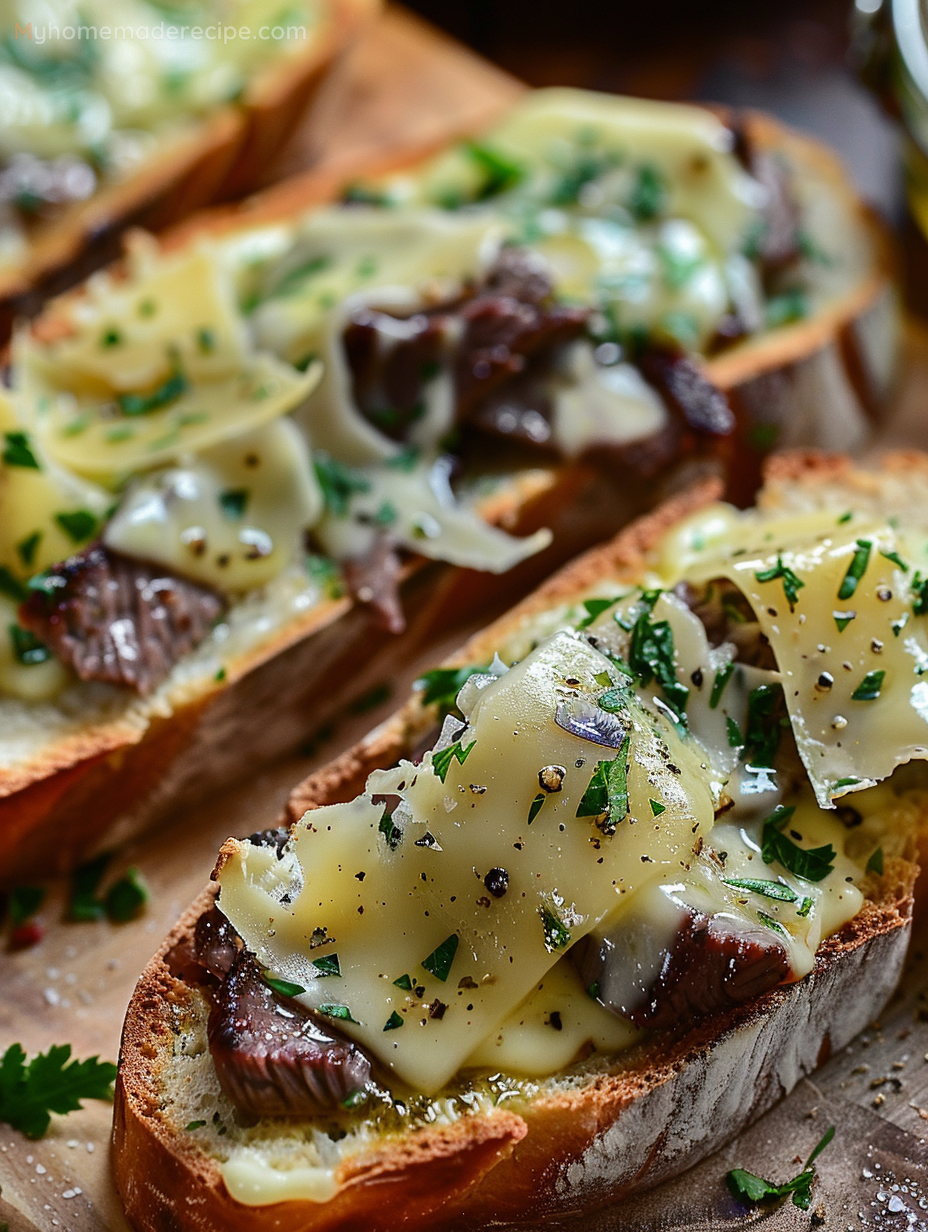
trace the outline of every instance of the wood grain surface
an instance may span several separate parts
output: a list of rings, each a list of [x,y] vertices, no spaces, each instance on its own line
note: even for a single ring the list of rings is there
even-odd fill
[[[741,1137],[687,1175],[637,1200],[578,1222],[589,1232],[667,1230],[714,1232],[757,1224],[772,1232],[824,1227],[829,1230],[902,1229],[928,1232],[928,922],[922,922],[903,988],[882,1019]],[[179,913],[204,885],[222,840],[272,825],[297,781],[359,737],[401,701],[418,672],[442,658],[443,648],[432,649],[428,659],[399,668],[388,682],[391,694],[372,710],[347,716],[327,740],[301,756],[276,765],[247,787],[216,797],[115,858],[112,873],[137,865],[152,894],[145,915],[128,925],[63,923],[65,887],[53,887],[38,917],[47,931],[33,950],[0,953],[0,1052],[17,1039],[31,1053],[55,1043],[71,1042],[76,1055],[115,1059],[124,1010],[138,973]],[[479,122],[516,96],[519,84],[402,12],[390,11],[341,66],[277,174],[344,160],[353,165],[366,150],[381,152],[390,142],[424,143]],[[110,1107],[97,1101],[66,1117],[55,1117],[47,1137],[34,1144],[0,1124],[0,1223],[13,1232],[128,1232],[108,1171]],[[729,1167],[744,1167],[779,1181],[789,1178],[830,1124],[837,1126],[835,1141],[819,1160],[812,1209],[804,1214],[791,1204],[748,1214],[729,1197],[723,1179]],[[924,409],[928,400],[928,335],[912,333],[905,377],[882,445],[928,445]]]

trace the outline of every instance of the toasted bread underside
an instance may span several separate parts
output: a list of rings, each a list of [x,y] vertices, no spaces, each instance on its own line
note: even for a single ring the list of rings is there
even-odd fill
[[[654,502],[661,488],[625,466],[614,484],[582,463],[569,462],[524,476],[495,498],[487,516],[507,530],[525,534],[545,524],[555,532],[554,546],[501,578],[448,567],[413,565],[403,591],[410,629],[398,640],[379,634],[366,611],[343,599],[320,605],[301,616],[243,661],[227,664],[224,681],[207,680],[172,701],[167,715],[140,720],[136,714],[79,724],[67,735],[0,767],[0,884],[66,870],[86,854],[125,839],[223,784],[233,783],[271,758],[293,749],[349,701],[394,672],[395,667],[471,613],[494,617],[570,556],[613,533]],[[782,150],[853,218],[870,248],[854,288],[825,314],[761,335],[707,363],[708,375],[728,392],[739,423],[734,436],[721,440],[713,466],[727,474],[731,498],[747,503],[756,491],[764,454],[757,441],[780,437],[789,444],[851,444],[888,393],[893,371],[894,304],[892,246],[885,229],[856,197],[842,168],[828,149],[766,117],[752,114],[746,120],[752,138],[765,148]],[[434,144],[372,166],[340,167],[289,181],[239,206],[210,211],[166,233],[160,242],[167,250],[212,235],[288,218],[313,205],[337,199],[346,182],[412,165],[436,150]],[[52,303],[36,326],[53,333],[81,293],[80,288]],[[833,422],[839,440],[821,440]]]
[[[68,208],[39,230],[30,244],[29,256],[23,264],[0,271],[0,344],[6,341],[16,316],[31,316],[46,298],[72,285],[118,255],[121,234],[132,224],[160,230],[213,202],[245,193],[256,186],[262,172],[282,149],[332,65],[366,21],[378,11],[381,0],[328,0],[323,18],[306,52],[269,65],[252,79],[238,103],[221,108],[163,148],[127,178],[104,186],[88,200]]]
[[[185,981],[173,956],[189,947],[195,922],[216,891],[210,889],[191,907],[141,977],[128,1009],[117,1082],[114,1151],[115,1179],[134,1227],[150,1232],[221,1227],[236,1232],[333,1232],[337,1229],[468,1229],[525,1226],[590,1211],[651,1187],[697,1163],[737,1133],[867,1025],[881,1010],[899,978],[908,942],[916,864],[894,858],[881,877],[869,876],[863,910],[820,947],[810,976],[692,1026],[681,1035],[660,1032],[611,1062],[587,1063],[542,1085],[541,1093],[526,1102],[464,1117],[448,1126],[415,1128],[403,1137],[387,1136],[346,1151],[335,1174],[339,1189],[330,1202],[291,1201],[263,1207],[240,1205],[226,1191],[218,1164],[179,1123],[169,1093],[179,1023],[207,1012],[203,992]],[[664,530],[716,494],[710,484],[637,521],[613,541],[573,562],[505,617],[471,640],[449,663],[479,662],[533,614],[584,593],[602,577],[635,579]],[[296,789],[287,812],[292,822],[310,808],[356,795],[370,770],[408,755],[435,718],[414,700],[364,741]],[[772,499],[788,503],[827,483],[846,493],[860,482],[875,499],[880,487],[839,459],[799,456],[781,462],[771,478]],[[912,485],[928,485],[928,458],[902,456],[889,463],[888,474]]]

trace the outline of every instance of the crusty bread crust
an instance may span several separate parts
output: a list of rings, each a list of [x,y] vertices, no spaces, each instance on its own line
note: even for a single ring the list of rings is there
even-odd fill
[[[380,9],[380,0],[331,0],[305,54],[272,64],[251,80],[239,102],[219,109],[124,180],[105,186],[87,201],[68,208],[53,222],[41,228],[31,245],[27,262],[0,272],[0,345],[7,339],[15,316],[32,315],[44,300],[70,286],[118,254],[121,233],[131,224],[158,230],[217,200],[233,197],[254,188],[262,171],[283,147],[336,58],[344,51],[362,26]]]
[[[230,664],[224,681],[211,683],[175,707],[169,719],[144,725],[117,720],[82,730],[28,762],[0,770],[0,884],[65,870],[90,851],[124,839],[221,784],[237,780],[270,758],[293,748],[336,713],[338,706],[377,682],[371,652],[389,653],[366,614],[342,599],[307,612],[246,662]],[[720,442],[718,462],[727,471],[731,499],[747,504],[757,490],[763,456],[752,441],[759,394],[766,425],[789,427],[791,398],[826,381],[829,395],[871,409],[875,386],[855,340],[860,321],[875,311],[891,311],[892,246],[886,230],[859,201],[837,159],[824,146],[753,112],[745,119],[751,138],[768,149],[783,148],[798,165],[810,168],[862,220],[873,246],[873,262],[861,283],[826,314],[765,334],[707,363],[707,371],[728,393],[739,421],[735,435]],[[464,608],[476,613],[478,598],[498,612],[571,555],[610,534],[655,500],[655,486],[623,466],[620,484],[607,489],[585,464],[563,463],[539,486],[502,492],[487,513],[490,520],[520,534],[548,524],[555,532],[554,547],[501,579],[446,567],[425,570],[438,589],[430,594],[418,564],[415,604],[422,609],[404,640],[390,643],[394,664],[458,621]],[[284,219],[312,205],[334,200],[350,180],[413,165],[437,148],[433,145],[392,155],[380,165],[346,166],[286,182],[239,206],[210,211],[168,232],[159,242],[169,250],[198,237]],[[79,288],[51,304],[35,326],[46,334],[64,327]]]
[[[171,1123],[161,1107],[161,1078],[172,1061],[173,1017],[198,994],[171,971],[166,958],[191,938],[193,925],[217,891],[212,887],[190,908],[143,974],[128,1008],[117,1083],[113,1157],[116,1182],[132,1224],[144,1232],[182,1232],[219,1227],[237,1232],[333,1232],[337,1229],[470,1229],[537,1225],[546,1219],[593,1210],[656,1185],[704,1158],[760,1114],[874,1019],[896,986],[907,947],[917,865],[894,858],[881,878],[870,876],[862,912],[820,946],[811,975],[697,1024],[682,1034],[658,1033],[582,1083],[557,1084],[518,1109],[466,1117],[449,1130],[424,1130],[356,1152],[337,1169],[338,1193],[329,1203],[291,1201],[265,1207],[242,1206],[229,1196],[217,1165]],[[583,594],[599,579],[639,578],[651,551],[667,528],[716,497],[718,487],[708,483],[635,522],[613,541],[578,558],[507,615],[471,640],[449,663],[475,662],[486,657],[531,614]],[[370,771],[408,754],[435,719],[414,699],[364,741],[295,789],[286,817],[292,823],[308,809],[354,796]],[[802,456],[777,465],[797,482],[811,481],[820,469],[844,471],[845,462]],[[912,465],[928,467],[928,459],[916,457]]]

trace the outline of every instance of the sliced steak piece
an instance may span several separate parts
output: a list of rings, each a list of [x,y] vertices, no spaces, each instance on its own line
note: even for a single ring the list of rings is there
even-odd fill
[[[213,591],[173,575],[161,567],[115,553],[97,543],[50,570],[43,590],[33,592],[20,609],[20,622],[46,644],[83,680],[96,680],[130,687],[142,695],[150,693],[170,672],[174,665],[203,639],[226,606],[222,598]]]
[[[223,980],[228,976],[241,949],[241,943],[237,932],[219,908],[215,906],[200,916],[195,926],[194,939],[194,954],[196,959],[205,970],[218,979]]]
[[[677,413],[688,429],[700,436],[726,437],[734,431],[736,423],[734,414],[724,393],[708,379],[697,361],[679,348],[667,346],[650,346],[641,352],[636,361],[646,380],[658,390],[670,410]]]
[[[754,997],[792,978],[788,955],[771,930],[720,914],[705,914],[680,903],[667,902],[661,920],[629,920],[604,934],[589,934],[569,952],[587,988],[594,987],[598,1000],[640,1028],[657,1029],[684,1027],[699,1017],[716,1013]],[[660,934],[647,935],[655,923]]]
[[[239,1112],[256,1117],[274,1116],[305,1117],[336,1107],[350,1096],[362,1090],[370,1078],[370,1060],[355,1044],[337,1037],[325,1028],[299,1003],[276,993],[264,982],[252,955],[242,950],[216,994],[208,1025],[209,1046],[220,1084]]]
[[[402,633],[406,625],[399,593],[401,563],[395,543],[387,534],[379,533],[375,538],[370,549],[361,556],[346,559],[341,562],[346,585],[355,599],[371,608],[378,626],[394,634]]]

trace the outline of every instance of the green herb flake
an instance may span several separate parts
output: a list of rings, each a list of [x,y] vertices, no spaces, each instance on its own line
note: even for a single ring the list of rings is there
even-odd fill
[[[113,347],[121,344],[123,340],[122,334],[120,330],[114,326],[110,326],[103,331],[100,338],[100,347],[105,349]]]
[[[858,538],[856,549],[840,586],[837,597],[843,601],[852,597],[856,591],[859,582],[862,578],[868,566],[872,547],[871,541]]]
[[[533,799],[530,805],[528,813],[527,824],[531,825],[544,805],[546,797],[545,792],[539,792]]]
[[[104,902],[107,916],[112,923],[126,923],[137,917],[143,910],[149,899],[149,892],[137,868],[131,866],[108,890]]]
[[[711,709],[717,708],[727,685],[732,677],[734,670],[734,663],[732,662],[720,671],[716,673],[710,695],[709,705]]]
[[[241,520],[245,513],[250,496],[249,489],[230,489],[219,492],[218,501],[223,514],[228,520],[235,521]]]
[[[569,930],[560,918],[553,906],[545,903],[538,910],[542,923],[545,949],[551,954],[567,948],[571,940],[571,935]]]
[[[162,384],[148,394],[130,393],[117,395],[117,402],[123,414],[132,417],[150,414],[162,409],[179,399],[189,388],[187,379],[179,369],[175,369]]]
[[[262,978],[264,983],[275,992],[282,996],[291,998],[299,995],[305,993],[305,988],[300,985],[269,974],[266,972],[262,972]]]
[[[629,665],[644,687],[654,678],[659,683],[670,708],[681,722],[685,722],[685,710],[690,690],[677,680],[675,666],[675,650],[672,630],[668,621],[652,622],[649,611],[645,611],[636,619],[632,629],[628,653]],[[641,598],[647,600],[653,592],[645,592]],[[658,597],[656,593],[651,608]]]
[[[218,669],[214,675],[214,681],[220,683],[225,681],[227,677],[227,669],[223,666]]]
[[[456,699],[460,690],[471,676],[488,671],[488,667],[474,665],[457,668],[438,668],[427,671],[414,682],[413,688],[422,692],[422,705],[437,705],[441,719],[451,712],[460,713],[456,706]]]
[[[837,522],[838,525],[846,524],[851,520],[853,516],[852,512],[848,511],[838,517]]]
[[[799,846],[781,830],[795,811],[794,807],[786,807],[781,805],[764,821],[762,831],[762,860],[768,865],[777,862],[793,874],[811,882],[820,882],[832,872],[837,855],[830,844],[812,849],[806,849]]]
[[[25,923],[33,917],[41,906],[46,896],[46,890],[39,886],[16,886],[9,894],[9,907],[11,924],[15,928]]]
[[[856,777],[846,777],[838,780],[832,785],[836,788],[849,787],[858,784],[861,780]]]
[[[736,889],[740,889],[761,895],[775,900],[793,903],[798,901],[798,895],[788,886],[780,882],[750,878],[722,878],[724,884]]]
[[[8,466],[39,470],[40,466],[32,450],[27,434],[23,432],[4,432],[5,447],[0,456],[0,460]]]
[[[619,597],[611,599],[596,598],[583,601],[582,607],[586,610],[587,615],[579,621],[576,627],[580,630],[587,628],[604,612],[619,602]]]
[[[140,317],[144,319],[153,317],[158,309],[156,303],[152,298],[147,298],[138,302],[137,308],[137,312]]]
[[[866,872],[875,872],[878,876],[882,876],[884,871],[884,855],[882,847],[878,847],[871,855],[866,865]]]
[[[595,817],[603,819],[598,823],[604,834],[612,835],[628,814],[629,802],[627,779],[627,765],[630,746],[630,736],[626,735],[614,760],[598,762],[578,805],[575,816],[580,817]]]
[[[341,975],[339,959],[337,953],[333,953],[319,958],[312,959],[317,978],[330,977],[340,977]]]
[[[194,1132],[206,1126],[208,1121],[202,1120],[192,1120],[185,1127],[185,1132]]]
[[[880,554],[882,557],[894,564],[904,573],[909,573],[909,565],[903,561],[897,552],[893,551],[886,551],[881,549]]]
[[[28,589],[4,566],[0,566],[0,593],[18,604],[25,600],[28,596]]]
[[[393,1011],[387,1020],[383,1028],[384,1032],[397,1029],[404,1025],[404,1019],[397,1011]]]
[[[649,803],[652,815],[652,816],[657,817],[666,811],[666,806],[662,803],[651,798],[649,798]]]
[[[341,1004],[326,1004],[316,1007],[316,1012],[324,1015],[330,1018],[349,1022],[357,1025],[361,1025],[353,1017],[348,1006]]]
[[[810,914],[814,904],[813,898],[808,896],[802,898],[796,906],[796,913],[799,918],[807,918]]]
[[[314,457],[314,469],[321,488],[326,509],[336,516],[347,516],[350,502],[354,494],[369,492],[371,484],[362,472],[322,452],[317,452]]]
[[[857,617],[857,612],[852,610],[842,612],[835,610],[832,614],[834,621],[839,632],[843,632],[849,623]]]
[[[471,141],[464,143],[463,148],[476,165],[482,175],[482,181],[476,192],[476,200],[483,200],[499,194],[517,186],[524,179],[525,171],[521,164],[510,158],[505,154],[485,144]]]
[[[736,1199],[751,1205],[768,1204],[791,1195],[793,1203],[801,1210],[806,1211],[811,1204],[812,1186],[815,1176],[813,1165],[817,1158],[833,1139],[836,1127],[830,1126],[808,1158],[797,1176],[781,1185],[776,1185],[756,1175],[741,1169],[735,1169],[727,1172],[726,1179],[729,1190]]]
[[[197,347],[202,354],[214,354],[217,344],[215,334],[213,330],[207,327],[203,327],[198,330],[196,335]]]
[[[76,545],[88,541],[98,533],[100,523],[96,515],[86,510],[77,510],[72,512],[60,513],[55,513],[55,520]]]
[[[661,213],[665,206],[667,195],[667,190],[660,172],[653,165],[645,164],[639,168],[636,179],[628,204],[628,208],[637,222],[650,222]]]
[[[412,991],[413,987],[413,982],[408,974],[405,974],[393,981],[394,985],[405,991]]]
[[[441,982],[446,982],[459,944],[459,936],[453,933],[442,942],[421,964],[423,968]]]
[[[80,1109],[83,1099],[110,1100],[112,1084],[116,1076],[116,1065],[101,1061],[95,1056],[83,1061],[71,1060],[71,1045],[52,1045],[46,1054],[39,1054],[27,1063],[24,1050],[18,1042],[10,1045],[0,1059],[0,1120],[32,1139],[41,1138],[49,1126],[51,1112],[63,1114]]]
[[[782,686],[778,684],[757,686],[749,695],[744,737],[745,761],[756,767],[772,768],[778,748],[783,727],[788,726],[785,702]]]
[[[13,651],[14,657],[18,663],[24,666],[34,666],[46,662],[52,658],[52,653],[47,646],[43,643],[31,632],[15,624],[11,624],[8,629]]]
[[[908,622],[909,615],[906,611],[898,620],[891,622],[891,626],[894,636],[897,638]]]
[[[794,611],[798,600],[798,590],[804,587],[805,583],[798,577],[792,569],[784,565],[780,556],[778,556],[776,565],[769,568],[755,573],[755,577],[758,583],[766,583],[778,579],[782,580],[783,590],[791,613]]]
[[[446,748],[432,753],[432,769],[441,782],[445,782],[452,761],[456,759],[462,766],[477,741],[472,742],[466,749],[462,748],[460,741],[456,741]]]
[[[758,917],[766,926],[771,928],[775,931],[782,935],[786,935],[786,931],[780,923],[775,918],[764,912],[759,910],[757,913]]]
[[[872,701],[879,698],[885,674],[885,670],[876,670],[867,673],[863,679],[854,690],[851,695],[852,700],[863,701]]]
[[[111,858],[108,852],[84,863],[74,870],[70,880],[67,919],[76,922],[91,922],[102,918],[105,914],[105,907],[96,894]]]
[[[772,296],[766,301],[765,310],[765,323],[767,327],[772,329],[794,323],[808,317],[810,310],[808,297],[803,289],[796,287]]]
[[[29,568],[33,565],[37,551],[43,535],[43,531],[36,531],[31,534],[16,544],[16,551],[25,568]]]
[[[734,748],[741,747],[744,743],[744,738],[740,729],[736,721],[729,716],[726,716],[726,728],[729,747]]]
[[[385,810],[380,820],[378,828],[379,832],[385,836],[387,844],[391,851],[395,851],[398,847],[402,839],[402,830],[393,823],[391,814]]]

